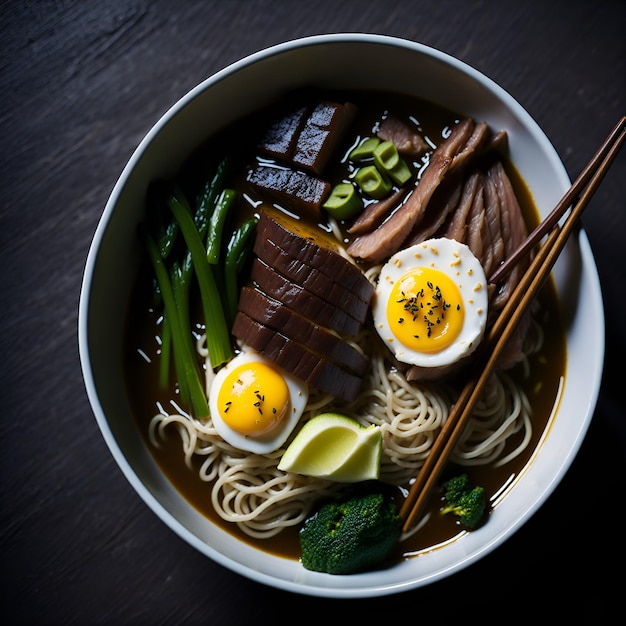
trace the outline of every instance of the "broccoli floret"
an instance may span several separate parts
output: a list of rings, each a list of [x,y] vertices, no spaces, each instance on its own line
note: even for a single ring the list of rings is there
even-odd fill
[[[467,474],[462,474],[447,481],[444,485],[446,503],[442,510],[442,514],[453,513],[457,515],[464,526],[471,529],[476,527],[482,520],[486,507],[486,501],[484,488],[479,486],[472,486]]]
[[[302,552],[301,560],[305,569],[333,574],[349,574],[368,569],[382,562],[389,554],[398,540],[401,532],[402,521],[393,502],[386,500],[381,493],[368,493],[370,494],[353,496],[345,501],[334,501],[326,504],[304,523],[299,535]]]

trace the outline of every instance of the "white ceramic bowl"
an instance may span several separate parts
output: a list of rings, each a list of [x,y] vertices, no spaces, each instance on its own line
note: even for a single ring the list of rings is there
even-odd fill
[[[125,309],[140,254],[135,238],[148,184],[154,178],[173,174],[201,139],[208,137],[218,128],[271,101],[276,95],[299,85],[312,84],[332,88],[375,88],[406,91],[508,130],[512,160],[530,188],[542,215],[546,215],[570,184],[565,169],[548,139],[522,106],[484,75],[450,56],[417,43],[384,36],[357,34],[337,34],[311,37],[278,45],[252,55],[211,76],[179,100],[147,134],[123,171],[104,210],[87,259],[80,303],[79,328],[80,353],[86,387],[97,422],[114,458],[138,494],[173,531],[204,554],[232,570],[264,584],[303,594],[333,597],[368,597],[404,591],[431,583],[473,563],[505,541],[542,505],[566,472],[576,454],[591,420],[599,389],[604,351],[604,320],[599,282],[589,243],[583,231],[569,243],[553,271],[566,319],[568,355],[565,385],[558,414],[533,463],[483,527],[441,549],[405,561],[389,569],[347,576],[333,576],[307,571],[296,561],[279,558],[251,548],[209,522],[187,503],[161,473],[139,435],[127,403],[121,367],[122,334]]]

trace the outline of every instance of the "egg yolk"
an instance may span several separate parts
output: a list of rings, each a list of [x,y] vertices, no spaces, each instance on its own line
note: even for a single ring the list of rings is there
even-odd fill
[[[263,363],[258,362],[240,365],[226,376],[218,394],[218,406],[222,419],[230,428],[244,435],[257,436],[267,433],[276,427],[286,414],[290,404],[288,387],[283,377],[272,367]]]
[[[450,346],[455,340],[462,329],[464,317],[463,301],[457,284],[444,272],[430,268],[415,268],[403,275],[393,287],[387,305],[387,318],[392,332],[403,346],[418,352],[427,353],[438,352]]]

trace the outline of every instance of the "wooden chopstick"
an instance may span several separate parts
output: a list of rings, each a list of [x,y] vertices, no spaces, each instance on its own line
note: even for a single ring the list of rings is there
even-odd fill
[[[480,365],[472,370],[474,372],[462,390],[424,463],[411,487],[399,514],[404,521],[403,531],[407,532],[418,518],[467,423],[473,409],[480,396],[485,385],[506,342],[514,330],[513,323],[509,324],[505,317],[514,315],[516,324],[522,312],[519,307],[509,306],[519,289],[515,289],[494,325],[495,330],[484,339],[477,357]],[[560,228],[557,224],[518,285],[527,287],[526,295],[531,287],[530,283],[538,277],[529,271],[544,262],[550,249],[559,234]]]
[[[623,116],[585,167],[580,173],[578,177],[551,212],[527,237],[524,241],[506,261],[499,266],[489,278],[489,283],[497,284],[506,273],[526,254],[538,243],[541,239],[562,217],[580,193],[604,159],[615,142],[619,140],[619,135],[624,131],[626,116]]]
[[[403,522],[403,531],[408,532],[422,511],[460,436],[463,432],[473,409],[502,351],[528,306],[542,287],[573,229],[620,149],[626,137],[626,117],[623,117],[548,218],[552,223],[546,227],[538,238],[550,231],[544,243],[540,248],[478,350],[477,357],[482,366],[473,369],[474,373],[465,385],[414,482],[400,511]],[[561,225],[559,219],[588,182],[586,189]],[[557,208],[561,213],[555,218]]]

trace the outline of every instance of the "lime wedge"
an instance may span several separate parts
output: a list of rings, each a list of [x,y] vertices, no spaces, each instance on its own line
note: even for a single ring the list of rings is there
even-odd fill
[[[313,418],[305,424],[285,451],[277,469],[314,477],[330,479],[340,482],[357,482],[379,478],[382,449],[382,434],[380,428],[375,425],[365,427],[353,418],[338,413],[324,413]]]

